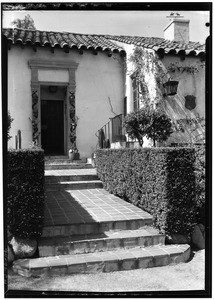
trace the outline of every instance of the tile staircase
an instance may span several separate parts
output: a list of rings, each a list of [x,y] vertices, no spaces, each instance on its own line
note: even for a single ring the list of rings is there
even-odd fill
[[[49,219],[47,218],[43,229],[43,233],[38,245],[39,251],[39,258],[16,260],[13,264],[13,271],[25,277],[36,276],[44,274],[49,276],[84,273],[108,272],[164,266],[181,262],[185,262],[189,259],[191,252],[189,245],[165,245],[165,237],[152,227],[153,221],[152,216],[131,204],[126,202],[102,189],[102,184],[96,176],[96,171],[88,164],[84,162],[77,162],[71,163],[65,158],[55,158],[45,162],[46,175],[46,193],[48,196],[47,202],[53,214]],[[76,212],[69,212],[69,204]],[[69,219],[70,213],[73,213],[71,220]],[[60,219],[60,212],[64,217]]]

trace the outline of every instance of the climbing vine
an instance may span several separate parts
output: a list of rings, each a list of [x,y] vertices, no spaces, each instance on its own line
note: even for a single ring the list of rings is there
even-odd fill
[[[177,71],[182,73],[185,72],[192,74],[198,73],[200,70],[200,69],[205,67],[205,63],[191,65],[185,66],[179,65],[179,63],[177,62],[175,63],[171,63],[167,68],[168,72],[173,73],[175,73]]]
[[[133,54],[129,56],[129,60],[134,66],[134,72],[132,72],[131,77],[136,79],[140,87],[139,89],[139,93],[141,97],[141,102],[147,103],[150,102],[159,102],[163,97],[163,83],[167,81],[170,77],[169,73],[162,63],[160,61],[154,51],[146,49],[139,47],[135,47]]]

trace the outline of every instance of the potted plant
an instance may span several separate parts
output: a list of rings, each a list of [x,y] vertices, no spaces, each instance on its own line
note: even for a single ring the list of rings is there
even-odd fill
[[[77,148],[75,147],[77,146],[72,146],[69,150],[69,159],[73,162],[75,160],[79,160],[79,153]]]

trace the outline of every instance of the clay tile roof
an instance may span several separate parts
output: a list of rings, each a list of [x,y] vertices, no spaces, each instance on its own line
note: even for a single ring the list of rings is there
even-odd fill
[[[166,40],[162,38],[147,37],[131,36],[123,36],[109,35],[105,35],[106,38],[110,40],[128,44],[132,44],[136,46],[140,46],[158,51],[159,49],[163,49],[166,54],[170,52],[171,53],[178,54],[179,51],[183,50],[185,51],[184,55],[188,55],[189,53],[194,51],[196,55],[203,54],[205,53],[205,45],[197,42],[191,42],[185,43],[176,41],[172,41]]]
[[[13,29],[3,29],[3,33],[12,44],[18,43],[24,45],[28,44],[40,46],[46,46],[64,48],[70,48],[99,50],[104,51],[118,52],[124,55],[125,51],[122,46],[119,46],[117,42],[135,45],[136,46],[141,46],[145,48],[153,49],[155,51],[161,51],[166,53],[177,54],[181,53],[181,50],[183,55],[193,54],[194,55],[205,55],[205,45],[196,42],[182,43],[184,42],[172,41],[166,40],[162,38],[149,37],[129,36],[103,35],[80,34],[64,32],[52,32],[35,30],[21,29],[15,28]]]
[[[105,36],[101,35],[78,34],[65,32],[53,32],[34,30],[22,29],[16,28],[12,29],[8,27],[7,29],[3,29],[3,33],[12,44],[20,44],[24,45],[28,44],[40,46],[44,46],[46,45],[52,47],[52,48],[57,47],[62,48],[66,47],[69,48],[88,49],[105,51],[106,50],[114,52],[118,52],[124,55],[125,53],[124,48],[120,47],[114,42],[106,38]]]

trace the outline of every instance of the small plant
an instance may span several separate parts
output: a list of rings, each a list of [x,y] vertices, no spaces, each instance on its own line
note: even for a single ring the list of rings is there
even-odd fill
[[[131,139],[137,139],[139,143],[139,144],[142,148],[143,142],[143,137],[146,136],[150,123],[149,112],[148,108],[144,109],[141,109],[135,112],[133,112],[127,115],[124,121],[124,126],[126,131]]]
[[[7,140],[10,140],[11,138],[10,134],[9,134],[11,127],[11,125],[14,119],[12,118],[9,111],[8,110],[8,115],[7,130]]]
[[[135,112],[133,112],[127,115],[124,121],[124,126],[126,131],[131,139],[137,139],[141,148],[143,144],[143,137],[151,138],[155,147],[157,142],[162,142],[166,140],[171,135],[172,131],[173,133],[171,120],[165,113],[148,106],[146,106]]]
[[[167,140],[168,138],[172,133],[173,132],[172,127],[171,119],[165,114],[164,113],[157,110],[152,110],[151,112],[150,125],[147,131],[146,137],[147,135],[147,137],[152,139],[154,147],[156,146],[156,142],[162,142]]]

